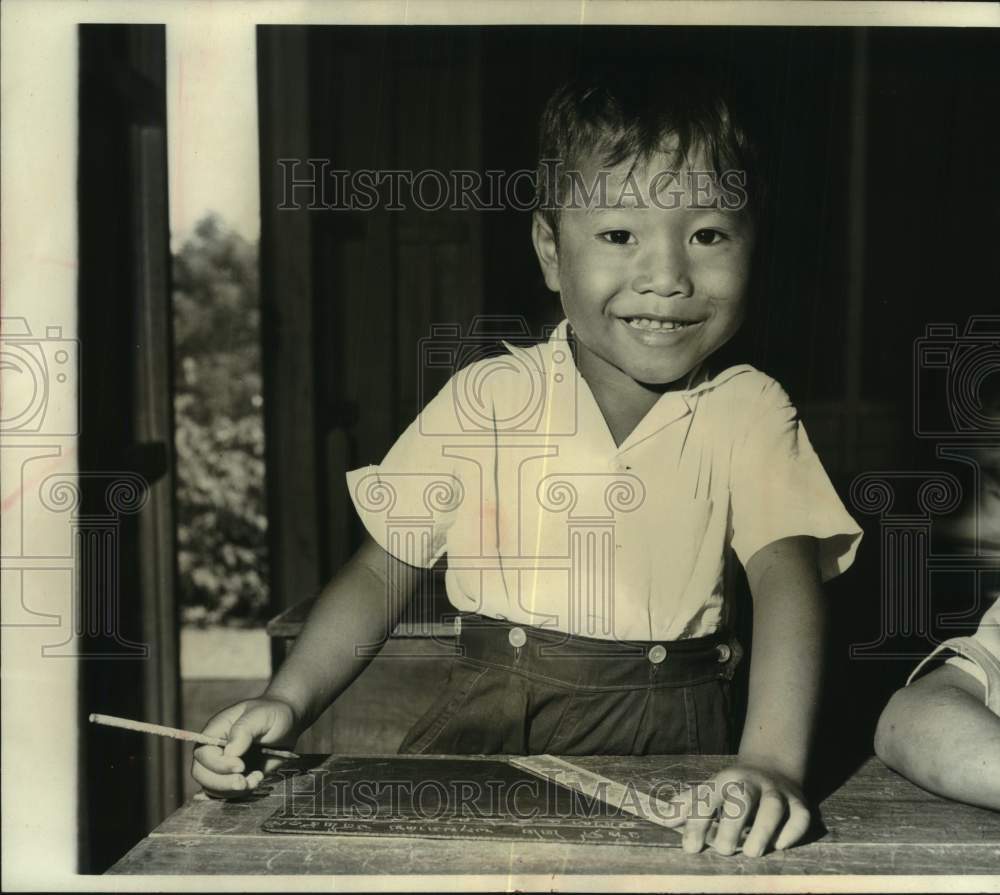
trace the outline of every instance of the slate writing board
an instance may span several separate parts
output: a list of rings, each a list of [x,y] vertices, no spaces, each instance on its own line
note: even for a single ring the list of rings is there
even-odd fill
[[[625,812],[620,807],[587,796],[498,759],[396,757],[367,759],[333,757],[321,766],[290,780],[284,805],[262,825],[265,832],[278,833],[431,838],[680,847],[677,832]]]

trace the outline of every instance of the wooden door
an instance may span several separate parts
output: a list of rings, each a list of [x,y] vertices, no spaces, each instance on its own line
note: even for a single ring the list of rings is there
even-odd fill
[[[163,26],[87,25],[80,27],[79,286],[82,427],[79,442],[80,502],[73,519],[80,574],[76,590],[76,637],[59,649],[81,663],[82,696],[81,731],[81,872],[101,872],[180,804],[181,749],[175,741],[118,732],[86,724],[88,711],[179,724],[178,628],[175,601],[175,538],[173,512],[172,364],[166,150],[165,31]]]
[[[480,215],[447,209],[423,211],[404,200],[402,210],[390,209],[387,195],[368,211],[306,207],[312,197],[308,185],[289,194],[289,160],[299,162],[292,175],[299,183],[324,166],[341,171],[443,171],[481,168],[478,29],[392,28],[262,28],[258,30],[261,118],[262,223],[262,297],[264,309],[265,393],[274,608],[278,611],[309,597],[354,552],[361,534],[343,479],[346,470],[379,460],[430,396],[420,393],[418,369],[421,341],[438,322],[467,326],[482,309]]]

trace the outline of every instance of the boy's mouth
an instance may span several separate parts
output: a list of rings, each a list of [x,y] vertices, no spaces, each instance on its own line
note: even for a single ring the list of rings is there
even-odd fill
[[[696,320],[664,319],[644,317],[623,317],[622,320],[629,326],[635,329],[650,331],[669,331],[680,330],[699,325],[704,321]]]

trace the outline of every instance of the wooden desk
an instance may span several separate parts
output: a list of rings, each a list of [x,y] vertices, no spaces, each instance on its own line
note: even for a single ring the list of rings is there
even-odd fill
[[[268,793],[243,803],[197,799],[187,803],[110,869],[112,874],[477,874],[637,875],[642,874],[995,874],[1000,872],[1000,814],[950,802],[926,793],[871,759],[820,805],[821,827],[805,845],[755,859],[738,855],[726,858],[711,851],[689,856],[677,848],[394,838],[315,836],[262,833],[261,823],[280,807],[284,781],[277,781]],[[721,756],[604,757],[572,758],[573,763],[649,791],[662,780],[698,782],[723,767],[732,758]],[[321,764],[323,756],[308,756],[305,768]]]

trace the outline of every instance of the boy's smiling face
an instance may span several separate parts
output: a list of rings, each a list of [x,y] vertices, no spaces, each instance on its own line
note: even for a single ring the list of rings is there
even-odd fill
[[[734,335],[742,321],[749,278],[754,229],[746,211],[720,208],[720,194],[682,168],[677,179],[657,173],[678,170],[668,155],[660,155],[631,170],[629,161],[607,170],[608,202],[560,210],[558,238],[536,212],[532,236],[548,288],[560,293],[563,308],[576,336],[579,368],[588,381],[623,397],[644,386],[685,385],[687,376]],[[593,161],[579,167],[588,190],[602,169]],[[690,171],[710,171],[696,156]]]

